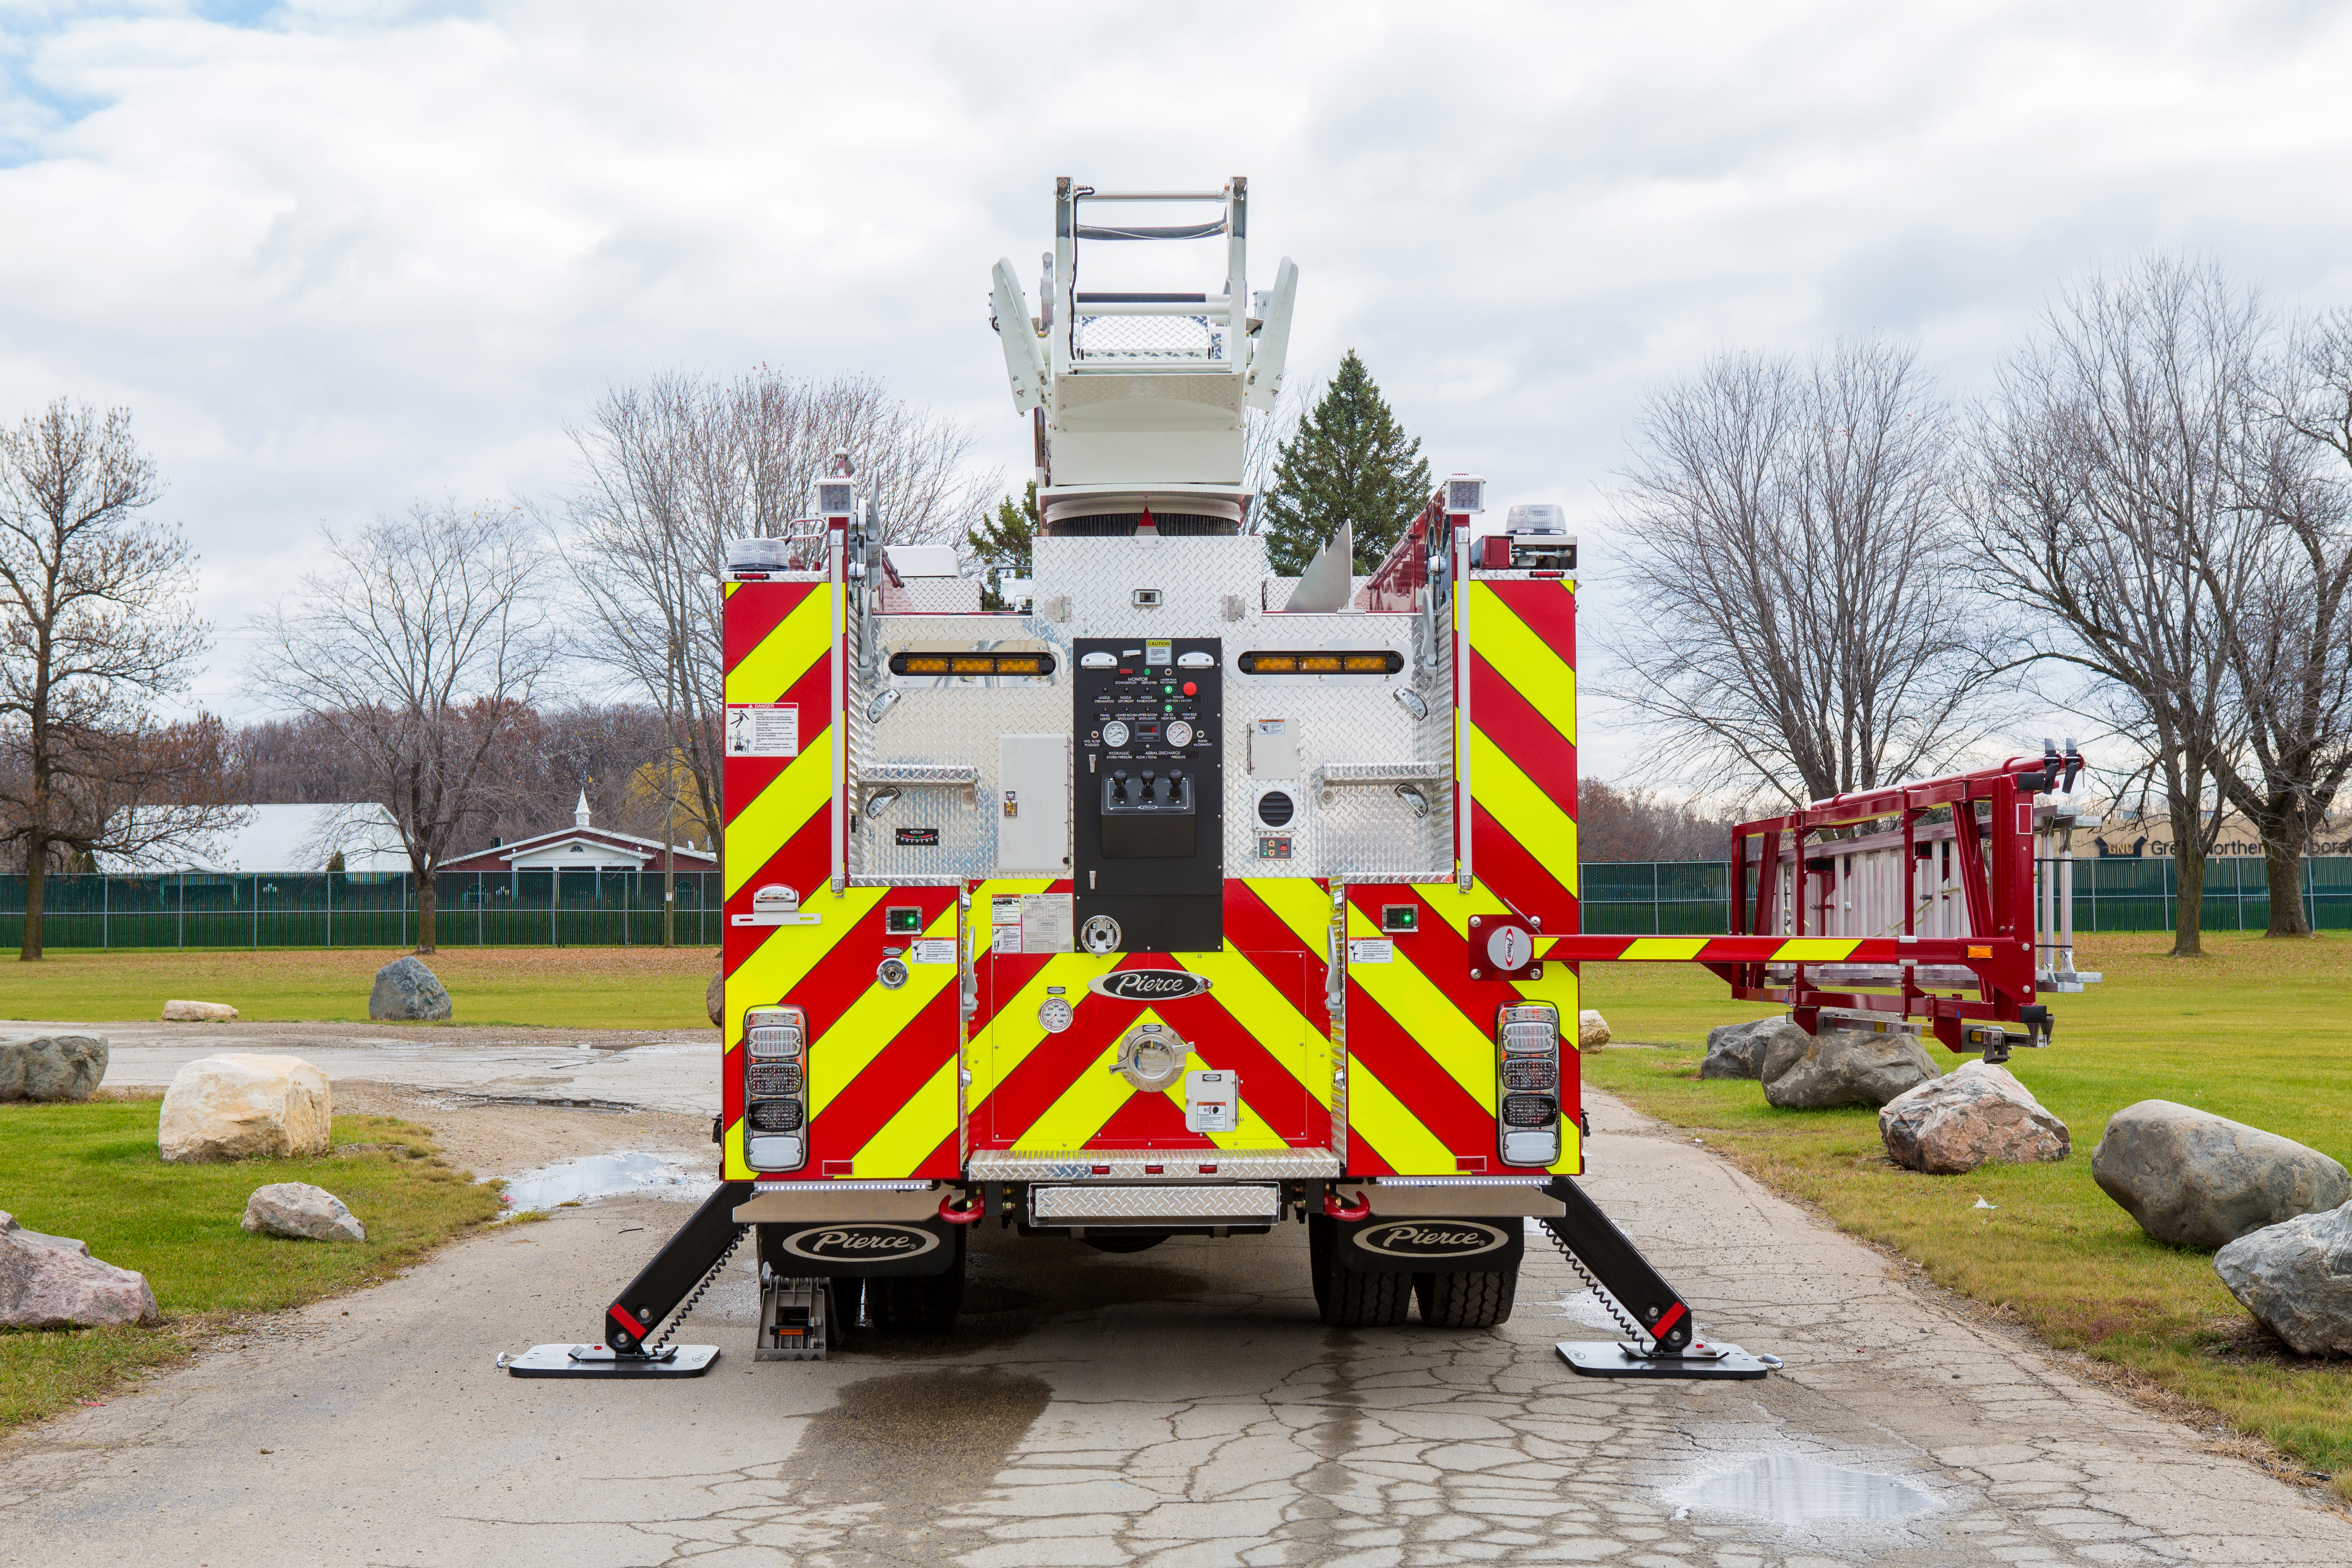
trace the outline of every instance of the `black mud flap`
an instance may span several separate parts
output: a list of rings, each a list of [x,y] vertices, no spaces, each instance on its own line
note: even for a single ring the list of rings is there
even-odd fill
[[[1524,1226],[1518,1217],[1470,1219],[1373,1217],[1360,1221],[1335,1221],[1336,1240],[1342,1267],[1352,1272],[1426,1274],[1468,1272],[1510,1273],[1518,1269],[1524,1251]]]
[[[967,1227],[934,1219],[922,1221],[765,1222],[759,1225],[759,1260],[775,1278],[911,1278],[937,1276],[961,1265]]]

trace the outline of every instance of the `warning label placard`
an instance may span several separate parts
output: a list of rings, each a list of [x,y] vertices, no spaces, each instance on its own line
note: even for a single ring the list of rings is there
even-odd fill
[[[727,710],[725,752],[728,756],[760,757],[791,757],[798,755],[798,703],[772,703],[768,704],[730,704]]]

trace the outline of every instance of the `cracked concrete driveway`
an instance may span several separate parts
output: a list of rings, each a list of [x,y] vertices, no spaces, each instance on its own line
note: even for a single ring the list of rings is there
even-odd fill
[[[283,1316],[106,1405],[47,1424],[0,1452],[0,1562],[256,1568],[322,1564],[923,1564],[928,1565],[1559,1563],[1738,1565],[2147,1563],[2352,1564],[2352,1526],[2344,1516],[1900,1279],[1879,1257],[1597,1095],[1592,1191],[1699,1304],[1706,1331],[1786,1357],[1788,1370],[1761,1384],[1633,1384],[1575,1378],[1551,1352],[1555,1338],[1606,1338],[1598,1314],[1549,1249],[1529,1248],[1517,1315],[1499,1332],[1327,1331],[1315,1321],[1301,1228],[1228,1243],[1181,1240],[1126,1258],[984,1229],[964,1323],[945,1340],[860,1338],[825,1364],[754,1363],[748,1354],[752,1281],[739,1270],[713,1293],[681,1337],[717,1340],[727,1352],[702,1380],[636,1386],[510,1380],[493,1371],[494,1352],[578,1334],[685,1211],[653,1200],[612,1201],[469,1239],[388,1286]],[[1775,1521],[1769,1511],[1838,1503],[1875,1518]]]

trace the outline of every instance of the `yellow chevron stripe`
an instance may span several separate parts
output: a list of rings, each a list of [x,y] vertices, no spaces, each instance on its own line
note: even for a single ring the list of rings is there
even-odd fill
[[[1489,1114],[1495,1112],[1497,1093],[1494,1040],[1488,1030],[1468,1020],[1442,990],[1408,960],[1404,944],[1399,943],[1391,963],[1350,965],[1349,976]],[[1378,937],[1376,922],[1350,906],[1349,937]],[[1351,1062],[1351,1077],[1359,1065]]]
[[[748,1006],[772,1005],[788,999],[791,992],[843,937],[889,893],[887,889],[853,887],[814,910],[823,922],[816,926],[777,926],[728,975],[726,988],[729,1040],[740,1039],[741,1016]]]
[[[751,1180],[755,1174],[748,1166],[745,1146],[745,1122],[739,1119],[728,1124],[722,1144],[722,1179],[732,1181]],[[735,1057],[730,1053],[728,1059],[731,1068],[737,1065]]]
[[[1333,910],[1330,893],[1309,879],[1249,879],[1245,885],[1287,926],[1309,952],[1329,957],[1328,951]]]
[[[1472,887],[1465,894],[1454,884],[1420,886],[1418,890],[1438,916],[1467,941],[1470,919],[1514,912],[1483,880],[1474,878]]]
[[[835,728],[830,727],[805,740],[803,752],[725,826],[726,893],[730,899],[815,815],[831,807]],[[811,900],[813,889],[799,889],[805,902]]]
[[[1061,954],[1051,958],[1016,994],[1001,1005],[988,1026],[988,1049],[972,1051],[969,1103],[977,1109],[1048,1037],[1036,1018],[1051,986],[1061,985],[1074,1006],[1085,996],[1087,981],[1113,968],[1120,955]],[[1001,1130],[988,1135],[1003,1136]]]
[[[1349,1120],[1350,1126],[1360,1129],[1380,1154],[1401,1174],[1455,1174],[1456,1155],[1406,1108],[1397,1096],[1360,1061],[1350,1063],[1349,1077]]]
[[[833,590],[828,583],[815,585],[794,609],[725,676],[725,700],[730,703],[776,701],[829,651]],[[829,722],[829,714],[803,714],[803,734],[816,729],[820,721]]]
[[[1136,1091],[1125,1079],[1109,1070],[1118,1058],[1118,1040],[1108,1041],[1097,1057],[1078,1070],[1060,1096],[1013,1142],[1021,1152],[1075,1151],[1084,1147]],[[1156,1021],[1156,1014],[1148,1007],[1137,1022]]]
[[[1211,999],[1224,1009],[1275,1060],[1282,1065],[1327,1110],[1331,1103],[1330,1042],[1284,994],[1248,958],[1230,950],[1214,953],[1185,953],[1179,959],[1189,969],[1212,980]]]
[[[1684,962],[1695,959],[1709,939],[1703,938],[1645,938],[1633,941],[1617,961],[1651,962]]]
[[[1771,962],[1835,962],[1847,958],[1860,943],[1858,939],[1792,939],[1783,942],[1775,950]]]
[[[1473,649],[1572,743],[1576,741],[1577,700],[1575,670],[1511,610],[1491,585],[1475,580],[1468,584],[1470,638]]]
[[[1475,723],[1470,728],[1473,764],[1473,796],[1477,805],[1491,814],[1506,830],[1539,859],[1571,893],[1578,889],[1577,827],[1574,818],[1523,772],[1515,761]]]
[[[813,1123],[833,1099],[848,1087],[926,1006],[958,981],[957,964],[908,964],[908,981],[896,991],[870,984],[828,1029],[808,1046],[808,1117]],[[928,939],[955,938],[959,910],[952,901],[922,934]]]
[[[957,1131],[958,1108],[956,1089],[959,1063],[951,1058],[908,1096],[902,1106],[853,1157],[853,1174],[862,1177],[904,1177]]]

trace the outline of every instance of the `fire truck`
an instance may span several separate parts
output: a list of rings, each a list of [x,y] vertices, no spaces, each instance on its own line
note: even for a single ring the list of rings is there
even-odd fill
[[[1523,507],[1489,530],[1481,477],[1445,478],[1371,574],[1357,575],[1346,525],[1297,578],[1274,575],[1244,479],[1245,424],[1281,393],[1299,269],[1285,258],[1265,290],[1248,287],[1249,190],[1108,191],[1062,178],[1034,310],[1010,260],[993,268],[991,309],[1015,409],[1031,421],[1038,486],[1032,572],[995,610],[947,550],[898,547],[847,453],[816,486],[815,515],[780,536],[732,543],[724,573],[726,889],[720,1186],[607,1309],[601,1345],[541,1346],[511,1363],[520,1375],[683,1376],[707,1368],[717,1347],[670,1343],[677,1323],[741,1246],[757,1254],[759,1359],[819,1359],[849,1330],[950,1330],[976,1226],[1133,1253],[1173,1237],[1242,1237],[1303,1223],[1315,1300],[1331,1326],[1489,1328],[1509,1316],[1528,1237],[1553,1245],[1615,1315],[1622,1337],[1561,1352],[1593,1375],[1763,1377],[1770,1360],[1703,1339],[1687,1303],[1579,1188],[1589,1150],[1575,1033],[1583,962],[1696,962],[1805,1027],[1916,1033],[1994,1059],[2048,1037],[2045,991],[2077,988],[2064,868],[2074,748],[1745,823],[1734,833],[1730,934],[1710,937],[1580,935],[1577,878],[1577,546],[1552,507]],[[1087,288],[1108,247],[1206,241],[1223,267],[1195,292]]]

